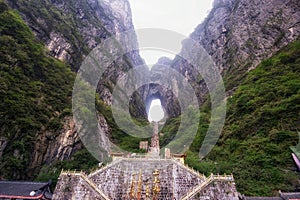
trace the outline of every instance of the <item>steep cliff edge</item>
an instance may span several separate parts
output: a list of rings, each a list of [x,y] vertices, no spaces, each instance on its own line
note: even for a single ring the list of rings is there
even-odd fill
[[[215,0],[213,8],[209,15],[203,23],[199,25],[191,35],[191,38],[200,43],[213,58],[217,66],[224,76],[226,87],[229,90],[237,86],[239,82],[249,71],[253,69],[264,59],[270,57],[280,49],[298,38],[300,33],[300,2],[295,0],[283,1],[277,0],[265,1],[253,0],[255,1],[237,0]]]
[[[36,37],[44,43],[50,51],[50,55],[61,60],[67,61],[76,72],[79,68],[83,58],[95,47],[105,39],[124,31],[133,29],[129,2],[125,0],[115,0],[111,2],[106,1],[88,0],[75,1],[45,0],[39,0],[37,1],[6,1],[10,6],[18,11],[34,33]],[[138,63],[142,60],[137,56],[135,60],[130,60],[134,63]]]

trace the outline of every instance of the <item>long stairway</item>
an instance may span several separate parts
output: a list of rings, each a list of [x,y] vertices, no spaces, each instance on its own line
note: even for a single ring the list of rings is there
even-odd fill
[[[170,159],[139,158],[121,158],[115,162],[111,163],[109,167],[105,167],[89,175],[88,178],[93,182],[112,199],[125,199],[131,189],[130,188],[133,182],[138,186],[138,174],[142,172],[141,182],[142,180],[141,196],[143,200],[146,196],[146,185],[151,186],[154,181],[153,172],[158,169],[159,173],[160,187],[159,199],[171,199],[174,197],[179,200],[183,196],[193,187],[195,187],[205,180],[205,176],[200,174],[193,170],[188,168],[176,160]]]
[[[139,196],[139,198],[135,197],[134,199],[147,199],[147,191],[152,195],[152,190],[155,180],[159,180],[159,191],[157,194],[157,200],[170,200],[175,199],[179,200],[198,199],[197,194],[201,194],[201,196],[207,196],[206,190],[210,193],[223,193],[224,198],[217,197],[217,199],[237,199],[230,197],[236,196],[234,184],[228,184],[231,190],[226,186],[226,189],[222,187],[229,182],[235,182],[232,175],[211,175],[207,177],[190,168],[177,160],[171,159],[136,158],[121,158],[114,161],[108,165],[88,175],[81,172],[62,171],[55,191],[56,195],[54,200],[67,199],[86,199],[87,197],[99,200],[119,200],[128,199],[130,195]],[[217,187],[214,186],[213,182],[223,182]],[[154,177],[154,171],[160,172],[156,179]],[[232,196],[228,197],[227,191],[232,191]],[[218,190],[219,187],[223,188],[222,191]],[[208,199],[216,199],[216,197],[211,198]]]

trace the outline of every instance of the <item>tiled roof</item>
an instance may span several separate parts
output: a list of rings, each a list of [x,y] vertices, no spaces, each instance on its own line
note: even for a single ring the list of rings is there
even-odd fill
[[[0,181],[0,198],[13,196],[20,197],[29,197],[33,199],[36,197],[40,197],[45,192],[47,192],[47,195],[51,195],[50,191],[48,191],[49,187],[49,183],[47,182],[32,182],[14,181]]]
[[[299,192],[289,193],[285,193],[281,192],[280,195],[283,199],[288,199],[286,200],[293,199],[300,199],[300,193]]]
[[[279,197],[247,197],[243,196],[239,199],[246,200],[300,200],[300,193],[298,192],[287,193],[279,192]]]

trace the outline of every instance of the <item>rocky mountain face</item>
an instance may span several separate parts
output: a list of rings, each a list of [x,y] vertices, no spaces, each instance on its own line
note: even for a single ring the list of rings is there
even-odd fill
[[[233,79],[237,84],[240,78],[237,74],[243,74],[257,66],[262,60],[271,56],[280,49],[299,37],[300,31],[300,5],[299,1],[292,0],[283,2],[278,0],[266,1],[249,1],[215,0],[214,7],[205,21],[200,25],[196,29],[191,35],[193,39],[199,42],[213,58],[216,64],[222,73]],[[235,85],[229,85],[229,90]]]
[[[147,85],[144,86],[140,92],[142,94],[142,98],[145,103],[147,112],[149,112],[149,110],[152,100],[156,99],[160,99],[162,107],[163,107],[165,113],[165,117],[174,117],[180,115],[180,108],[176,95],[178,95],[178,91],[173,91],[169,88],[173,88],[175,89],[177,84],[175,79],[172,83],[169,83],[169,85],[160,85],[161,81],[161,80],[165,80],[169,79],[167,78],[171,73],[165,70],[169,70],[172,68],[169,68],[172,61],[169,58],[163,57],[158,60],[158,61],[151,69],[148,73],[149,78],[150,76],[151,84]]]
[[[296,0],[282,1],[278,0],[264,1],[256,0],[252,1],[242,0],[215,0],[213,7],[207,18],[200,24],[190,36],[194,41],[203,47],[212,58],[223,77],[227,93],[231,94],[236,87],[249,71],[255,68],[262,60],[271,56],[280,49],[298,38],[300,33],[300,3]],[[208,91],[205,85],[205,81],[198,76],[199,74],[195,72],[195,68],[179,55],[168,65],[186,77],[194,88],[200,103],[206,99],[206,95]],[[192,58],[198,59],[193,54],[188,44],[183,44],[182,50],[180,54],[185,54]],[[179,113],[176,106],[174,106],[175,111],[168,111],[172,113]],[[148,91],[163,90],[158,88]],[[160,98],[162,102],[165,99]]]
[[[78,70],[83,59],[88,53],[105,39],[124,31],[133,29],[129,2],[120,0],[108,1],[87,0],[79,1],[68,1],[68,2],[57,0],[40,0],[38,1],[6,1],[13,8],[19,11],[26,22],[32,30],[38,39],[42,41],[48,48],[51,56],[66,61],[71,64],[72,69]],[[132,61],[137,63],[142,61],[140,58],[136,57]]]

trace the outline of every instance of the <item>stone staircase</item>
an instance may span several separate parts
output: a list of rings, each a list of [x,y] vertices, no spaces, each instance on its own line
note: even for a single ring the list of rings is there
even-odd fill
[[[172,159],[136,158],[123,158],[113,163],[108,167],[106,167],[95,172],[88,176],[92,181],[112,199],[127,199],[133,181],[137,185],[139,173],[142,174],[141,180],[142,180],[141,198],[146,199],[146,185],[148,184],[150,188],[152,188],[153,178],[153,171],[158,169],[159,173],[160,187],[159,199],[172,199],[174,198],[179,199],[188,192],[191,187],[195,187],[199,184],[204,181],[204,176],[188,168],[177,161]],[[136,178],[132,178],[134,174]],[[139,191],[135,190],[135,194]]]
[[[160,190],[157,194],[157,199],[162,200],[199,199],[199,193],[201,196],[203,192],[213,186],[212,182],[230,182],[234,181],[232,175],[227,176],[211,175],[207,177],[192,169],[177,160],[171,159],[149,158],[140,157],[138,158],[125,158],[124,157],[115,160],[108,165],[86,176],[83,172],[62,172],[55,191],[54,199],[91,199],[110,200],[137,199],[152,199],[154,194],[153,189],[155,180],[153,172],[158,169],[159,188]],[[218,192],[221,188],[213,188],[214,192]],[[210,198],[208,191],[206,199],[217,199],[215,198]],[[226,191],[223,191],[226,197],[227,188]],[[67,193],[64,189],[69,188]],[[224,198],[227,199],[235,199],[233,198]],[[234,186],[233,191],[236,191]]]

